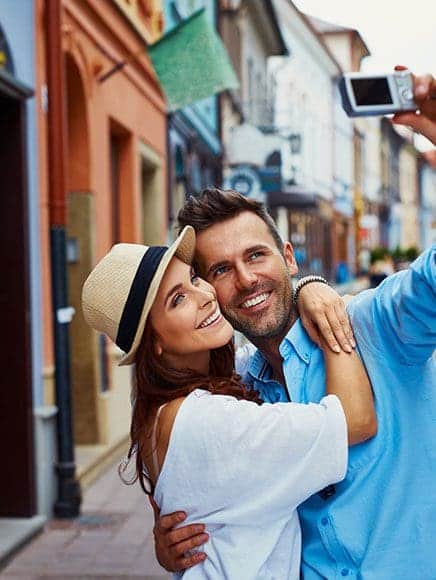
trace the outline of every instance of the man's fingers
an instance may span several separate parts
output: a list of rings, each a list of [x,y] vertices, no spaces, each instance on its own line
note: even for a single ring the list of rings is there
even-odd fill
[[[202,551],[197,553],[186,557],[181,558],[177,563],[178,567],[177,566],[177,571],[182,571],[198,564],[206,559],[206,555]]]
[[[178,556],[182,556],[189,551],[202,545],[208,541],[209,537],[207,533],[201,533],[186,540],[178,543],[174,545],[172,549],[174,554],[175,552]]]
[[[422,134],[435,144],[436,144],[436,132],[435,123],[428,118],[422,114],[420,115],[413,113],[401,113],[396,115],[392,118],[392,122],[396,124],[405,125],[410,127],[417,132]]]
[[[190,525],[175,529],[171,531],[166,534],[166,542],[167,546],[173,546],[180,543],[193,538],[199,534],[203,534],[206,527],[202,524],[190,524]],[[201,544],[205,542],[204,541],[199,543]]]
[[[420,102],[424,99],[432,96],[431,94],[431,90],[433,78],[431,75],[422,75],[424,76],[415,77],[414,95],[416,100]]]
[[[160,532],[165,532],[169,530],[186,519],[186,513],[182,512],[176,512],[160,517],[157,523],[157,527]]]

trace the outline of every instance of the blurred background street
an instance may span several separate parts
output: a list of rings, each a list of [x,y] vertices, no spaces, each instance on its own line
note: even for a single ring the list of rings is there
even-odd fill
[[[73,519],[53,519],[45,526],[44,531],[7,563],[0,574],[1,578],[15,580],[38,580],[59,578],[78,579],[118,578],[129,579],[140,578],[144,580],[163,580],[170,577],[158,564],[154,555],[152,531],[153,523],[153,513],[148,501],[138,486],[127,486],[119,479],[115,464],[98,478],[85,492],[80,517]]]

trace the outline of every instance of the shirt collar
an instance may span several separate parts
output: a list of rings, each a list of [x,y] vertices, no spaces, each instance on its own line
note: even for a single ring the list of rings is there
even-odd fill
[[[309,364],[312,353],[315,347],[315,345],[310,338],[304,328],[299,317],[290,329],[280,345],[279,350],[282,357],[285,361],[294,351],[305,364]]]
[[[252,357],[249,365],[248,372],[252,377],[253,379],[261,381],[268,380],[271,374],[271,368],[268,362],[263,355],[259,349],[257,349]]]
[[[301,319],[297,319],[284,338],[279,348],[280,353],[285,361],[292,353],[296,353],[305,364],[309,364],[311,356],[315,346],[304,329],[300,320]],[[269,364],[259,349],[253,355],[249,365],[248,372],[254,380],[263,381],[270,379],[271,371]]]

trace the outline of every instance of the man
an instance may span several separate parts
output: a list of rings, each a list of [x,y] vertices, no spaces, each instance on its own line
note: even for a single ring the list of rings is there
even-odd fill
[[[345,481],[309,499],[299,510],[303,531],[303,572],[305,580],[324,578],[358,577],[367,580],[416,579],[436,579],[436,562],[433,545],[436,534],[436,487],[434,483],[436,459],[436,370],[431,358],[436,339],[435,307],[436,301],[436,246],[423,255],[407,270],[390,277],[377,289],[362,293],[350,303],[349,312],[360,353],[365,363],[373,385],[378,413],[379,431],[375,438],[350,450],[349,469]],[[214,284],[223,311],[232,324],[244,333],[259,349],[250,362],[248,378],[266,401],[318,402],[324,391],[324,368],[320,350],[308,337],[292,304],[290,274],[295,274],[297,269],[290,243],[281,244],[268,222],[262,218],[261,209],[241,196],[210,190],[202,198],[188,202],[181,215],[181,224],[190,223],[198,230],[197,255],[199,267],[208,280]],[[177,560],[181,553],[208,540],[201,526],[165,531],[183,519],[183,514],[162,517],[156,530],[158,556],[169,568],[180,569],[201,560],[201,554]],[[280,268],[279,255],[288,268]]]

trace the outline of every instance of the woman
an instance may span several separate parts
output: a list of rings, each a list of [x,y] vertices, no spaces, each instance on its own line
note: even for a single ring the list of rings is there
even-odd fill
[[[318,405],[282,404],[262,405],[257,393],[246,389],[233,369],[232,329],[220,312],[213,287],[198,277],[190,267],[195,247],[195,232],[188,225],[170,249],[118,243],[95,268],[83,287],[83,310],[88,323],[97,330],[106,333],[126,353],[120,364],[135,363],[134,401],[129,458],[135,457],[137,477],[146,493],[152,493],[163,514],[174,511],[182,500],[191,521],[204,521],[211,536],[205,548],[207,560],[183,573],[186,578],[299,578],[301,539],[296,507],[309,496],[344,477],[347,463],[347,444],[359,443],[375,434],[375,417],[370,384],[356,354],[336,354],[324,349],[328,395]]]

